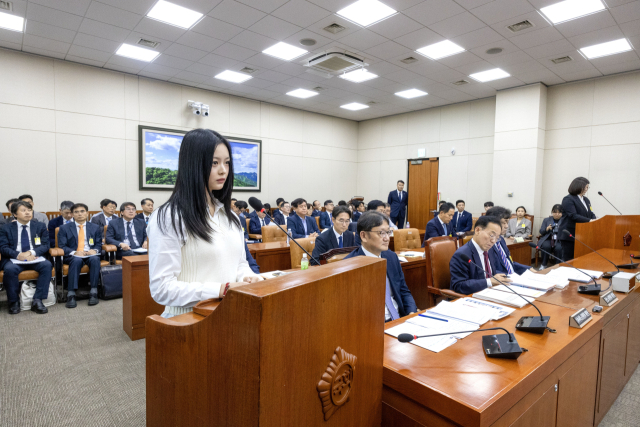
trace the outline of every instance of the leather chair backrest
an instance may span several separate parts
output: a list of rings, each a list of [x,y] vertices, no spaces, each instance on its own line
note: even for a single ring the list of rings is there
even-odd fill
[[[441,236],[428,239],[425,245],[427,276],[427,282],[429,286],[441,289],[449,289],[450,285],[450,271],[449,264],[452,257],[457,249],[455,238],[447,236]]]
[[[475,225],[479,217],[472,217],[472,227],[471,231],[474,231],[475,229]]]
[[[404,251],[421,248],[420,233],[418,229],[413,228],[404,229],[394,230],[394,251]]]
[[[319,216],[318,216],[316,217],[315,218],[315,219],[318,229],[320,229],[320,223]]]
[[[286,234],[276,226],[270,226],[265,226],[261,227],[262,241],[264,243],[273,242],[286,241],[288,235]],[[287,226],[280,226],[285,230],[287,230]]]
[[[290,243],[291,267],[293,269],[299,269],[301,265],[301,260],[304,253],[295,243]],[[310,255],[314,250],[316,237],[311,237],[309,238],[304,238],[296,239],[296,242],[302,246]]]
[[[468,243],[472,238],[474,236],[465,236],[463,239],[463,245]]]
[[[60,216],[60,212],[56,211],[48,211],[44,214],[46,215],[48,220],[51,220],[57,217],[58,216]]]
[[[246,230],[248,234],[249,232],[249,230],[250,218],[245,218],[246,220],[246,226],[245,230]]]

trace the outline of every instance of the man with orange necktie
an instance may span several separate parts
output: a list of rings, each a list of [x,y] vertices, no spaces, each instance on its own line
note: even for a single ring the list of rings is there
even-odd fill
[[[77,305],[75,297],[81,270],[84,265],[88,265],[91,289],[88,305],[92,306],[99,303],[97,292],[100,270],[100,258],[103,234],[102,227],[87,221],[88,213],[88,206],[79,202],[72,206],[71,210],[74,218],[74,222],[61,226],[58,233],[58,245],[64,252],[64,263],[69,265],[68,276],[68,298],[66,308],[75,308]]]

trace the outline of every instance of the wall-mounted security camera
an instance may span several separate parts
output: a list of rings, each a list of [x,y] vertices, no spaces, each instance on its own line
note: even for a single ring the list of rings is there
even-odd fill
[[[196,102],[189,100],[188,103],[188,108],[189,106],[192,110],[193,114],[198,115],[202,114],[201,113],[202,107],[202,103]]]
[[[204,117],[208,117],[209,115],[209,105],[205,104],[202,104],[201,108],[202,114]]]

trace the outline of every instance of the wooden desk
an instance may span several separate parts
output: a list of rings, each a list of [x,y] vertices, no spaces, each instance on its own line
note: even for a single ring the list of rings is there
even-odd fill
[[[284,242],[256,243],[252,244],[248,244],[249,251],[256,261],[259,267],[261,272],[266,272],[278,270],[286,270],[291,269],[291,263],[290,248],[286,241]]]
[[[532,248],[528,245],[532,240],[526,240],[521,243],[516,243],[513,238],[505,238],[507,245],[512,257],[513,261],[520,263],[524,265],[531,265],[532,253]]]
[[[161,314],[164,310],[164,306],[157,304],[150,295],[149,278],[148,255],[123,257],[123,295],[122,299],[123,305],[123,329],[132,340],[136,340],[145,338],[145,320],[147,316],[155,314]]]

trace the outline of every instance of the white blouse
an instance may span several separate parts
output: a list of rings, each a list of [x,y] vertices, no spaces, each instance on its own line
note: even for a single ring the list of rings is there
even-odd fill
[[[243,231],[228,220],[222,204],[217,199],[214,203],[214,215],[209,214],[209,220],[213,230],[211,243],[189,236],[184,228],[184,240],[176,233],[171,224],[171,211],[167,210],[164,219],[164,233],[160,231],[158,224],[158,210],[152,213],[147,230],[149,238],[149,274],[151,295],[156,302],[167,307],[161,317],[167,318],[192,311],[192,307],[200,301],[212,298],[219,298],[221,284],[229,282],[241,282],[246,277],[260,277],[251,270],[246,259]]]

